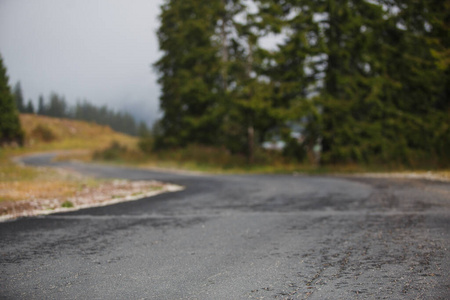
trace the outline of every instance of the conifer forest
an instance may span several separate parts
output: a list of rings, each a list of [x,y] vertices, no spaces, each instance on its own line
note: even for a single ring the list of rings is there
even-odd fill
[[[233,0],[168,0],[163,4],[160,16],[161,25],[157,33],[162,56],[154,65],[161,87],[160,106],[163,116],[154,128],[156,149],[175,148],[195,144],[223,147],[233,153],[245,154],[251,163],[256,149],[275,136],[284,141],[301,160],[310,152],[319,150],[321,164],[359,163],[363,164],[396,163],[408,165],[420,162],[448,167],[450,160],[450,130],[449,69],[450,55],[449,44],[450,0],[257,0],[253,1]],[[272,47],[263,47],[263,41],[269,37],[278,38]]]
[[[143,132],[148,132],[147,124],[142,121],[139,124],[134,117],[128,112],[115,111],[106,105],[101,106],[97,106],[86,100],[79,101],[74,105],[69,105],[66,100],[65,97],[53,91],[46,100],[43,95],[39,96],[37,109],[35,108],[31,99],[26,104],[22,90],[21,83],[18,81],[12,89],[12,94],[16,108],[19,113],[25,113],[34,114],[58,118],[66,118],[84,121],[91,122],[101,125],[105,125],[109,126],[114,130],[134,136],[138,136]]]

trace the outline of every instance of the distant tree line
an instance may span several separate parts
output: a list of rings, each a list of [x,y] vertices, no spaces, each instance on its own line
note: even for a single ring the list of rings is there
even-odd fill
[[[322,164],[349,163],[382,163],[397,162],[408,165],[421,161],[436,162],[441,165],[450,163],[450,43],[449,34],[450,2],[439,0],[256,0],[252,1],[234,0],[166,0],[162,6],[158,36],[162,58],[153,65],[158,72],[161,88],[160,107],[164,115],[154,128],[156,149],[185,146],[194,143],[224,147],[233,152],[246,154],[251,162],[256,148],[275,132],[284,138],[288,145],[299,145],[299,149],[287,153],[306,153],[320,146]],[[280,35],[284,37],[274,49],[267,50],[260,45],[264,37]],[[292,143],[292,124],[303,128],[301,143]]]
[[[30,100],[25,105],[20,81],[14,87],[13,92],[15,103],[19,112],[24,113],[34,113],[45,116],[63,118],[67,118],[97,123],[97,124],[110,126],[113,130],[136,136],[141,133],[139,132],[148,131],[146,124],[142,122],[138,124],[133,116],[126,112],[116,112],[108,108],[106,105],[98,107],[87,101],[78,102],[73,106],[68,105],[64,97],[53,92],[46,101],[43,96],[39,96],[37,109],[35,109],[32,101]]]

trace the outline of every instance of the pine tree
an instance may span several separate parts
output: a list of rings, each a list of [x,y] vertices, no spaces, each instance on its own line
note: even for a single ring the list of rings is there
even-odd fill
[[[15,142],[21,145],[23,144],[24,134],[21,127],[17,111],[12,93],[8,84],[8,77],[6,72],[6,68],[3,64],[3,60],[0,55],[0,146],[11,143]]]
[[[41,115],[45,115],[45,110],[46,110],[45,108],[44,99],[42,95],[40,95],[38,101],[38,107],[37,114]]]
[[[78,102],[74,107],[70,107],[66,108],[66,115],[71,118],[78,120],[82,120],[96,123],[101,125],[105,125],[109,126],[116,131],[136,136],[140,133],[139,132],[134,117],[130,114],[126,112],[116,112],[110,109],[105,105],[98,107],[90,103],[86,99],[82,102]]]
[[[156,127],[156,146],[169,147],[197,143],[224,146],[232,152],[246,153],[251,163],[258,143],[272,130],[280,130],[288,142],[290,128],[295,126],[304,128],[304,144],[310,151],[320,139],[322,144],[322,163],[357,163],[398,162],[410,164],[416,160],[450,159],[449,90],[450,83],[449,58],[449,1],[369,0],[255,0],[259,11],[251,15],[244,5],[247,1],[233,0],[194,1],[168,0],[162,7],[161,24],[158,35],[163,57],[155,64],[162,89],[160,105],[164,115]],[[266,34],[283,32],[286,38],[276,51],[265,51],[259,47],[259,39]]]
[[[396,0],[387,2],[388,7],[395,7],[395,13],[388,14],[383,29],[383,45],[380,60],[385,62],[383,72],[384,77],[382,99],[386,106],[385,115],[390,122],[385,122],[383,130],[389,134],[391,140],[390,153],[391,159],[396,159],[406,164],[413,165],[418,161],[426,161],[430,162],[438,157],[442,160],[450,161],[449,148],[450,133],[449,124],[449,101],[448,95],[449,77],[448,66],[445,62],[448,57],[448,43],[449,22],[448,1],[414,1]]]
[[[13,93],[16,106],[19,112],[25,112],[25,107],[23,94],[20,81],[16,83],[16,84],[14,87]]]
[[[217,114],[217,99],[223,96],[221,84],[221,66],[220,59],[217,54],[220,50],[220,46],[213,39],[218,21],[221,1],[217,0],[204,2],[200,1],[170,0],[163,5],[160,17],[161,21],[161,26],[158,31],[158,39],[163,56],[154,66],[160,75],[159,80],[162,91],[160,99],[160,108],[165,113],[159,124],[164,135],[157,137],[157,146],[180,146],[190,143],[216,144],[219,121]]]
[[[240,11],[236,9],[236,13],[240,13],[242,22],[234,21],[235,29],[235,37],[232,41],[232,55],[229,62],[230,68],[229,76],[232,80],[232,87],[229,91],[230,97],[228,101],[226,118],[223,123],[225,128],[225,134],[232,143],[228,143],[227,147],[235,152],[246,153],[250,165],[254,160],[254,154],[258,145],[264,136],[267,129],[273,123],[272,108],[272,101],[270,84],[261,79],[261,65],[265,57],[262,50],[259,46],[259,40],[262,34],[260,30],[258,22],[256,22],[257,16],[248,12],[245,6],[241,4]]]
[[[258,72],[258,66],[262,61],[261,51],[258,46],[258,25],[255,21],[256,16],[246,13],[246,7],[241,0],[217,0],[204,3],[193,1],[181,1],[171,0],[162,7],[161,19],[162,23],[158,33],[161,49],[165,54],[155,65],[160,74],[159,82],[162,86],[161,105],[164,115],[158,126],[155,146],[181,146],[191,143],[195,143],[224,146],[232,152],[245,153],[251,163],[257,145],[272,119],[268,112],[271,104],[270,89],[267,83],[262,81]]]
[[[450,85],[450,40],[449,36],[450,28],[450,0],[441,1],[436,0],[429,3],[429,7],[430,15],[427,19],[431,28],[430,32],[426,35],[427,42],[430,46],[430,51],[434,59],[435,64],[441,78],[440,83],[442,84],[438,98],[435,104],[435,108],[433,120],[435,125],[432,145],[437,155],[443,163],[450,164]]]
[[[34,114],[35,112],[34,106],[32,101],[31,98],[28,102],[28,103],[25,109],[25,112],[30,114]]]
[[[50,100],[47,108],[46,109],[46,115],[52,117],[63,118],[67,116],[67,111],[68,107],[64,97],[60,96],[54,92],[50,94]]]
[[[326,13],[326,17],[320,21],[320,28],[323,33],[323,41],[325,49],[323,55],[326,67],[323,76],[323,89],[321,93],[322,119],[323,124],[321,136],[323,149],[322,158],[322,163],[369,162],[372,157],[381,151],[380,110],[382,104],[376,94],[379,87],[379,80],[376,68],[377,62],[375,58],[377,41],[376,36],[376,30],[382,20],[382,7],[371,2],[346,0],[329,0],[321,3],[315,10]]]
[[[278,45],[278,51],[265,52],[266,58],[265,74],[271,79],[273,98],[273,110],[277,112],[277,121],[274,125],[281,136],[292,149],[285,151],[285,153],[295,151],[290,154],[299,159],[303,158],[306,147],[310,152],[316,144],[319,137],[318,127],[316,123],[318,114],[317,106],[311,96],[320,92],[320,82],[325,50],[319,24],[313,20],[318,11],[313,1],[300,1],[292,0],[280,2],[267,0],[259,0],[260,14],[264,22],[261,27],[276,34],[285,33],[284,43]],[[292,127],[306,128],[303,133],[304,139],[303,145],[301,145],[291,137]]]

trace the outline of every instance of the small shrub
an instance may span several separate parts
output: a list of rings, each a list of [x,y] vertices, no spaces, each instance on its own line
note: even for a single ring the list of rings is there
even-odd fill
[[[153,151],[154,147],[154,142],[152,138],[148,136],[144,137],[141,137],[138,144],[139,149],[144,153],[150,153]]]
[[[31,137],[33,137],[42,141],[46,142],[50,142],[55,140],[56,138],[56,136],[52,130],[48,127],[44,125],[40,124],[33,129],[31,133]]]
[[[109,147],[102,151],[98,151],[94,153],[94,159],[107,160],[117,160],[124,156],[127,152],[127,147],[125,146],[120,145],[117,141],[113,141]]]
[[[66,208],[73,208],[74,206],[74,204],[70,201],[67,200],[65,201],[61,204],[61,207]]]

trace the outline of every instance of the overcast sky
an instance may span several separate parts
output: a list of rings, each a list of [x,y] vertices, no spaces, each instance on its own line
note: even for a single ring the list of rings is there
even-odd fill
[[[0,0],[0,51],[7,69],[11,87],[20,80],[26,101],[31,98],[36,104],[40,93],[47,99],[51,91],[64,95],[67,101],[73,105],[77,100],[86,99],[93,103],[100,105],[106,104],[111,108],[128,110],[152,121],[157,118],[159,87],[156,82],[156,76],[151,66],[159,57],[156,33],[159,23],[157,18],[162,0]]]

